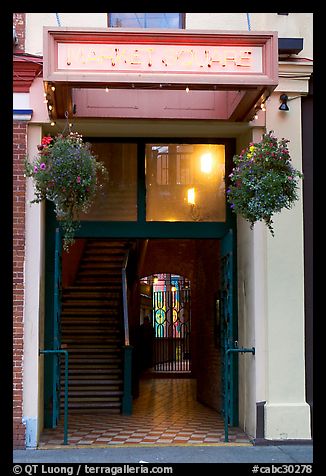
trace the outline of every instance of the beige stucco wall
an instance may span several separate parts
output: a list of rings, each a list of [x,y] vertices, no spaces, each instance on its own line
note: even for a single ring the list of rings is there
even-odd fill
[[[280,38],[304,38],[303,50],[299,53],[298,57],[304,57],[313,58],[313,13],[290,13],[286,16],[280,15],[276,13],[249,13],[250,31],[277,31]],[[249,31],[248,22],[246,13],[186,13],[186,29],[239,30]]]
[[[266,227],[261,223],[256,223],[252,231],[248,222],[237,216],[237,254],[238,304],[238,327],[239,347],[255,348],[255,355],[245,353],[239,355],[239,421],[240,425],[250,437],[256,438],[256,402],[264,401],[265,397],[266,353],[265,322],[266,315],[265,308],[266,284],[266,262],[265,255]],[[237,138],[237,154],[252,141],[260,141],[264,131],[263,127],[254,127]]]
[[[273,216],[275,236],[272,236],[263,223],[257,223],[251,232],[248,223],[238,217],[238,294],[239,316],[239,344],[247,347],[256,346],[256,355],[252,360],[244,355],[239,357],[239,410],[240,424],[251,436],[255,436],[255,402],[265,402],[265,438],[273,440],[292,439],[310,439],[310,411],[305,399],[304,304],[303,221],[302,182],[300,182],[300,197],[291,210],[285,210]],[[294,66],[285,64],[280,67],[280,84],[268,100],[265,120],[265,131],[273,130],[276,137],[285,137],[291,141],[288,145],[293,166],[302,171],[301,102],[301,96],[306,94],[308,85],[307,79],[309,66],[298,63]],[[238,151],[251,140],[259,141],[264,129],[255,127],[253,121],[252,139],[248,133],[240,136],[237,142]],[[288,103],[290,111],[285,112],[279,111],[280,102],[279,97],[281,92],[286,92],[292,100]]]
[[[304,57],[313,58],[313,13],[290,13],[286,16],[280,15],[276,13],[249,13],[249,18],[251,31],[278,31],[278,36],[285,38],[293,37],[304,38],[304,49],[299,53],[298,57]],[[247,13],[186,13],[186,29],[235,30],[239,30],[248,31]],[[55,13],[26,13],[26,26],[27,30],[26,39],[26,51],[29,53],[43,55],[43,26],[58,26],[56,15]],[[107,13],[59,13],[60,23],[62,27],[96,27],[105,28],[108,26],[107,21]]]
[[[266,381],[266,391],[267,403],[265,407],[265,427],[266,437],[271,439],[280,438],[310,438],[310,417],[309,408],[305,401],[304,320],[304,262],[302,182],[300,182],[300,199],[291,210],[285,210],[275,216],[274,222],[275,238],[267,234],[267,248],[266,252],[267,264],[267,361],[268,373]],[[302,170],[301,104],[301,99],[297,98],[289,103],[290,110],[286,113],[279,112],[279,93],[275,92],[271,97],[270,106],[266,115],[266,124],[267,130],[274,130],[277,137],[285,137],[291,141],[288,145],[293,164],[297,169]]]
[[[25,50],[29,53],[39,55],[43,55],[43,26],[52,26],[59,27],[55,13],[26,13],[26,31]],[[107,14],[103,13],[59,13],[60,23],[62,27],[80,27],[84,28],[97,27],[103,28],[107,27]]]
[[[39,356],[39,349],[43,341],[42,331],[44,326],[44,206],[29,203],[34,197],[32,181],[27,179],[26,202],[26,236],[25,247],[26,251],[25,266],[25,298],[24,321],[24,366],[23,389],[23,417],[26,424],[26,441],[28,446],[32,447],[36,446],[43,423],[43,358]],[[41,127],[36,125],[28,125],[28,154],[31,158],[35,156],[35,152],[41,139]]]

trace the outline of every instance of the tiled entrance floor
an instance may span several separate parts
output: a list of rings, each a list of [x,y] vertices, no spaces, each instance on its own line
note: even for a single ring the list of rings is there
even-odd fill
[[[69,414],[68,442],[69,446],[80,446],[135,445],[212,444],[224,443],[224,425],[222,417],[218,413],[196,401],[195,396],[195,380],[186,378],[180,379],[163,378],[159,379],[145,379],[140,382],[140,395],[133,403],[133,414],[129,416],[105,413]],[[57,429],[52,430],[46,429],[41,436],[39,448],[48,448],[63,444],[63,417],[61,417],[60,423]],[[251,444],[246,434],[238,428],[229,428],[229,443]]]

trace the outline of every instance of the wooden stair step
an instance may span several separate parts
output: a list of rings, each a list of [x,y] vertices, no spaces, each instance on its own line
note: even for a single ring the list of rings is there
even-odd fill
[[[100,273],[96,272],[92,272],[84,271],[86,272],[81,272],[78,276],[76,280],[76,284],[81,285],[85,284],[89,286],[93,284],[98,286],[99,284],[107,286],[110,289],[115,289],[113,290],[119,289],[117,282],[123,281],[119,272],[119,275],[107,272]]]
[[[93,309],[95,310],[89,309],[80,309],[76,310],[72,309],[64,309],[62,312],[62,316],[75,314],[77,313],[80,315],[103,315],[104,313],[102,309]],[[108,315],[118,315],[119,313],[118,309],[114,308],[110,309],[105,309],[105,313]]]
[[[119,413],[122,405],[123,367],[122,301],[122,276],[121,269],[130,241],[88,239],[78,269],[74,284],[63,289],[62,294],[61,323],[62,342],[69,353],[69,375],[68,379],[69,391],[69,411],[104,411]],[[64,366],[61,366],[61,395],[64,396]],[[63,406],[63,399],[61,399],[61,409]]]
[[[103,269],[99,270],[93,269],[95,270],[81,270],[78,274],[78,281],[82,280],[83,279],[91,277],[96,279],[105,277],[109,280],[118,280],[122,279],[121,276],[121,272],[118,272],[114,269]]]
[[[97,328],[106,329],[108,330],[112,328],[112,326],[116,326],[120,323],[119,322],[118,320],[108,319],[107,320],[104,315],[102,319],[97,317],[91,318],[93,317],[84,317],[78,320],[72,317],[66,317],[61,321],[65,324],[63,325],[70,327],[74,327],[77,323],[79,327],[82,326],[86,327],[87,326],[92,325],[96,325]]]
[[[91,390],[73,390],[69,392],[69,398],[76,396],[80,397],[85,396],[96,396],[101,397],[99,396],[108,397],[119,397],[124,394],[122,390],[111,390],[103,389],[97,390],[93,389]],[[62,393],[61,391],[61,395],[64,395],[64,390]]]
[[[103,246],[89,244],[85,250],[83,256],[84,257],[86,257],[91,254],[96,255],[102,253],[108,255],[112,254],[113,255],[121,256],[125,256],[127,249],[126,247],[111,246],[107,246],[101,245]]]
[[[68,352],[74,351],[75,352],[81,352],[86,354],[85,347],[95,347],[99,350],[93,352],[121,352],[121,346],[120,339],[118,342],[116,336],[110,341],[108,339],[104,342],[94,342],[80,341],[73,343],[75,344],[66,345]]]
[[[81,286],[75,285],[73,286],[69,286],[64,288],[63,292],[72,292],[72,293],[76,291],[79,292],[90,292],[95,293],[93,292],[98,292],[102,293],[113,292],[110,290],[105,286],[93,285],[89,286],[83,285]],[[121,286],[121,283],[117,283],[116,286]]]
[[[116,262],[112,262],[112,259],[105,260],[103,257],[99,257],[97,260],[89,259],[86,261],[83,260],[80,265],[79,270],[89,269],[90,268],[99,269],[101,270],[103,268],[119,270],[121,271],[121,265],[120,260]]]
[[[106,300],[98,301],[89,301],[91,300],[79,301],[76,300],[71,302],[67,302],[63,301],[62,306],[63,309],[67,309],[83,307],[87,307],[87,309],[92,309],[97,310],[98,308],[103,309],[110,309],[114,308],[115,309],[119,307],[120,303],[116,301],[110,301]]]
[[[69,364],[69,371],[73,369],[76,370],[78,369],[91,370],[93,369],[100,370],[100,369],[110,371],[110,369],[117,369],[121,370],[121,358],[120,360],[118,359],[114,361],[106,360],[105,360],[101,362],[91,362],[88,360],[83,362],[79,361],[74,361],[70,359]],[[62,368],[62,372],[64,372],[64,368]]]
[[[92,284],[84,284],[75,288],[77,289],[64,293],[64,297],[68,297],[73,300],[80,296],[95,298],[99,292],[96,288],[96,286]],[[120,300],[122,293],[121,284],[113,286],[109,288],[105,287],[106,291],[101,291],[101,295],[98,296],[101,300],[104,296],[108,299],[115,299]]]
[[[111,364],[121,364],[121,358],[104,357],[102,356],[98,358],[96,358],[92,356],[93,357],[88,357],[87,361],[87,365],[92,365],[96,364],[98,366],[103,365],[107,365],[109,361],[110,363]],[[72,365],[79,365],[84,363],[85,361],[86,360],[80,357],[74,357],[70,356],[69,361],[69,367]]]
[[[108,293],[101,293],[103,294],[95,293],[94,294],[88,293],[84,293],[80,292],[78,293],[67,293],[69,294],[64,293],[62,296],[62,302],[64,303],[66,301],[72,304],[84,303],[88,303],[93,304],[97,303],[102,306],[104,303],[111,304],[120,305],[121,301],[121,295],[118,293],[109,295]]]
[[[98,334],[94,335],[90,335],[88,336],[82,333],[77,336],[67,334],[63,334],[62,343],[67,345],[68,347],[75,344],[77,345],[81,343],[88,343],[94,345],[106,344],[108,346],[112,346],[121,347],[120,337],[122,337],[118,333],[112,336],[108,335],[104,335],[102,336]]]
[[[103,368],[99,368],[95,366],[91,366],[93,367],[89,368],[83,369],[85,368],[77,369],[74,368],[70,369],[69,367],[69,373],[71,376],[78,372],[81,374],[90,374],[90,370],[93,375],[100,374],[117,374],[121,373],[121,369],[117,367]]]
[[[122,349],[120,347],[118,350],[115,348],[111,348],[106,345],[99,345],[95,347],[92,348],[86,344],[86,345],[80,344],[82,345],[76,345],[76,346],[72,348],[68,348],[69,355],[74,354],[76,355],[81,354],[95,354],[99,354],[101,355],[107,353],[117,352],[122,353]]]
[[[91,380],[88,380],[87,376],[82,376],[82,375],[75,379],[69,377],[68,380],[68,385],[88,385],[86,386],[95,385],[122,385],[122,380],[117,377],[108,379],[99,379],[98,376],[97,376],[90,381]]]
[[[124,255],[105,254],[103,255],[91,253],[90,253],[84,257],[81,262],[81,265],[94,264],[99,264],[103,263],[106,264],[110,264],[113,266],[121,267],[121,265],[123,262],[122,255],[124,258]]]
[[[122,405],[121,402],[111,402],[107,403],[103,402],[99,402],[95,403],[93,402],[89,404],[87,402],[83,402],[82,406],[78,403],[73,403],[69,404],[69,410],[72,409],[77,408],[81,408],[81,411],[85,412],[87,409],[87,411],[92,407],[97,409],[108,408],[113,408],[120,409]],[[64,404],[61,404],[62,409],[64,406]]]
[[[73,336],[73,332],[77,332],[76,336],[82,334],[83,334],[88,332],[90,336],[95,336],[102,334],[107,339],[111,337],[116,341],[117,336],[121,336],[122,330],[114,325],[110,325],[109,323],[105,325],[100,325],[92,326],[96,329],[90,329],[89,326],[83,324],[80,320],[76,321],[76,326],[72,325],[66,325],[62,330],[62,336],[67,335],[65,336],[69,337]],[[74,329],[77,325],[78,329]]]

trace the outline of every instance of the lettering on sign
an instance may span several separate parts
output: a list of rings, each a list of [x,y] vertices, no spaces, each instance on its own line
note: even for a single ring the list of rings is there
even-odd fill
[[[58,70],[82,71],[138,72],[178,72],[182,73],[189,72],[222,73],[263,73],[262,47],[258,46],[249,47],[241,46],[209,46],[193,45],[189,47],[185,45],[121,44],[79,43],[58,43]]]

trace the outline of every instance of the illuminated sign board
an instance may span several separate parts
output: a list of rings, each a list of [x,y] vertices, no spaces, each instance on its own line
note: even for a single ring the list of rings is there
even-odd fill
[[[54,82],[71,83],[95,87],[108,83],[119,85],[161,84],[171,86],[181,84],[195,85],[204,88],[208,85],[215,85],[219,88],[230,86],[238,87],[263,85],[275,87],[278,83],[277,71],[278,67],[278,49],[276,32],[238,32],[226,31],[220,32],[189,30],[156,31],[152,30],[129,30],[117,28],[96,29],[86,30],[74,28],[69,29],[44,27],[44,64],[43,77],[45,81]]]
[[[74,71],[103,71],[148,72],[165,73],[170,72],[189,73],[223,74],[227,72],[233,74],[244,73],[263,73],[262,54],[262,47],[220,46],[199,46],[174,45],[136,44],[131,45],[121,44],[105,45],[98,43],[87,44],[79,43],[70,44],[64,43],[58,43],[58,70]]]

